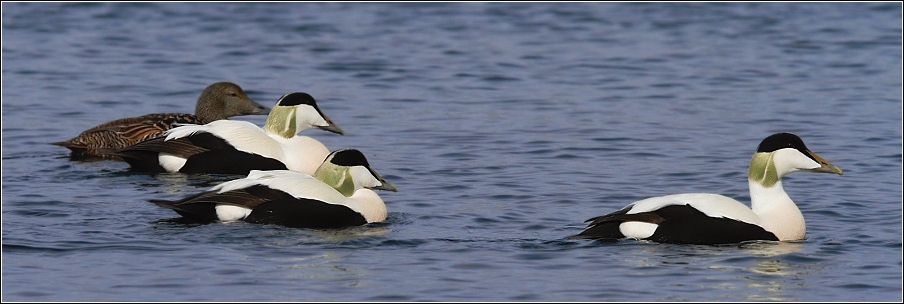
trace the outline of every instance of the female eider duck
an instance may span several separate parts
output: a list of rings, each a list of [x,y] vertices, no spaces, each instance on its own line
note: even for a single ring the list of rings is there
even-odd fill
[[[386,207],[382,199],[370,189],[397,191],[396,187],[386,181],[370,167],[361,151],[350,149],[332,151],[313,176],[291,170],[251,171],[247,177],[222,183],[204,192],[175,201],[159,200],[150,200],[150,202],[175,211],[187,221],[201,223],[241,221],[264,224],[273,224],[298,228],[340,228],[384,221],[387,215]]]
[[[50,143],[71,149],[70,157],[74,159],[83,158],[96,158],[119,159],[111,154],[117,150],[127,147],[140,141],[161,136],[166,131],[173,128],[179,124],[204,124],[234,116],[267,114],[268,108],[250,99],[238,85],[230,82],[216,82],[203,90],[196,103],[195,114],[169,113],[149,114],[137,117],[124,118],[97,125],[66,141]]]
[[[667,243],[704,244],[725,244],[756,240],[787,241],[800,240],[805,237],[805,221],[799,209],[783,189],[781,178],[791,172],[804,171],[842,174],[842,170],[809,150],[798,136],[788,133],[777,133],[766,138],[761,142],[751,160],[748,175],[752,209],[738,201],[722,195],[705,193],[688,193],[649,198],[632,203],[618,211],[589,219],[590,225],[580,233],[569,237],[573,239],[588,239],[609,240],[629,238]]]
[[[252,170],[294,170],[312,175],[330,152],[325,145],[313,138],[296,135],[300,131],[311,128],[317,128],[343,135],[343,130],[337,126],[317,107],[316,102],[309,94],[297,92],[283,95],[271,110],[263,129],[250,122],[229,120],[214,121],[205,125],[187,125],[168,130],[164,136],[140,142],[120,150],[115,153],[128,163],[133,171],[156,173],[172,172],[191,173],[248,174]]]

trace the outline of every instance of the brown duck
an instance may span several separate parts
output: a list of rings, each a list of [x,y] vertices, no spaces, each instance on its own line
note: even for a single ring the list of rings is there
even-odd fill
[[[89,158],[121,159],[110,154],[115,151],[129,146],[140,141],[160,136],[166,131],[181,124],[197,124],[201,125],[234,116],[245,115],[261,115],[269,113],[269,108],[251,100],[239,86],[230,82],[217,82],[204,89],[196,103],[195,114],[171,113],[160,113],[119,119],[98,125],[87,130],[75,137],[66,141],[58,142],[52,142],[51,144],[65,147],[71,150],[70,157],[74,159]]]

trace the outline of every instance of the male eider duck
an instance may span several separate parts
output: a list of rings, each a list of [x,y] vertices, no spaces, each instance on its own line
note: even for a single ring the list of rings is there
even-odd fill
[[[133,171],[156,173],[172,172],[191,173],[247,174],[252,170],[294,170],[312,175],[330,152],[325,145],[313,138],[295,135],[300,131],[311,128],[317,128],[342,135],[343,131],[321,112],[313,98],[309,94],[298,92],[283,95],[271,110],[263,129],[248,121],[221,120],[202,125],[185,125],[167,131],[164,136],[140,142],[120,150],[115,153],[128,163]]]
[[[190,222],[202,223],[240,221],[264,224],[273,224],[298,228],[339,228],[381,222],[387,217],[385,202],[372,189],[397,191],[396,187],[386,181],[370,167],[361,151],[350,149],[332,151],[313,176],[300,172],[287,170],[251,171],[247,177],[222,183],[204,192],[175,201],[159,200],[149,200],[153,204],[173,210]]]
[[[809,150],[798,136],[788,133],[778,133],[765,138],[758,147],[751,160],[748,175],[752,210],[737,200],[718,194],[702,193],[677,194],[650,198],[635,202],[618,211],[589,219],[590,225],[580,233],[569,237],[573,239],[587,239],[610,240],[629,238],[665,243],[706,244],[725,244],[756,240],[789,241],[804,239],[806,231],[803,215],[782,187],[781,178],[791,172],[804,171],[842,174],[842,170]]]
[[[123,118],[98,125],[83,132],[79,135],[66,141],[50,143],[71,149],[70,157],[74,159],[83,158],[96,158],[119,159],[111,153],[146,139],[157,137],[178,124],[204,124],[234,116],[267,114],[268,108],[250,99],[238,85],[230,82],[216,82],[203,90],[196,103],[195,114],[169,113],[149,114],[137,117]]]

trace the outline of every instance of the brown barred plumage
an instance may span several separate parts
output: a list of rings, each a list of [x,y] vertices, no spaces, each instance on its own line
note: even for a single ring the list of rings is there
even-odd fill
[[[267,114],[269,109],[250,99],[238,85],[230,82],[218,82],[207,87],[198,98],[194,114],[168,113],[149,114],[137,117],[122,118],[95,126],[66,141],[50,143],[70,149],[72,158],[97,158],[120,159],[110,154],[117,150],[127,147],[140,141],[161,136],[164,132],[181,124],[206,124],[213,121],[240,115],[252,115]]]

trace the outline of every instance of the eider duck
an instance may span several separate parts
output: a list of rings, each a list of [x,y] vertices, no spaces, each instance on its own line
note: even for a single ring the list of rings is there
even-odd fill
[[[363,154],[356,149],[345,149],[332,152],[312,176],[301,172],[287,170],[251,171],[247,177],[222,183],[207,191],[174,201],[162,200],[149,200],[153,204],[173,210],[183,217],[182,222],[203,223],[241,221],[263,224],[273,224],[297,228],[339,228],[381,222],[386,219],[387,211],[383,200],[370,189],[397,191],[396,187],[385,180],[371,168]]]
[[[799,209],[783,189],[781,178],[788,173],[803,171],[842,174],[842,170],[809,150],[798,136],[788,133],[778,133],[765,138],[759,145],[751,160],[748,175],[752,210],[737,200],[718,194],[702,193],[678,194],[649,198],[632,203],[618,211],[589,219],[590,225],[580,233],[567,238],[572,239],[586,239],[611,240],[629,238],[665,243],[704,244],[726,244],[757,240],[790,241],[804,239],[806,231],[804,218]]]
[[[110,153],[144,140],[161,136],[166,131],[173,128],[178,124],[204,124],[234,116],[267,114],[268,108],[250,99],[238,85],[230,82],[216,82],[203,90],[197,101],[194,114],[170,113],[149,114],[137,117],[122,118],[95,126],[68,140],[60,142],[52,142],[51,144],[65,147],[71,150],[70,157],[74,159],[87,158],[101,158],[119,160]]]
[[[311,128],[317,128],[342,135],[343,131],[337,126],[317,107],[316,102],[309,94],[297,92],[283,95],[269,113],[263,129],[250,122],[233,120],[221,120],[202,125],[185,125],[167,131],[164,136],[143,141],[117,151],[115,155],[119,156],[130,165],[131,170],[138,172],[161,173],[167,172],[237,174],[246,175],[252,170],[294,170],[312,175],[330,152],[325,145],[313,138],[295,135],[300,131]]]

